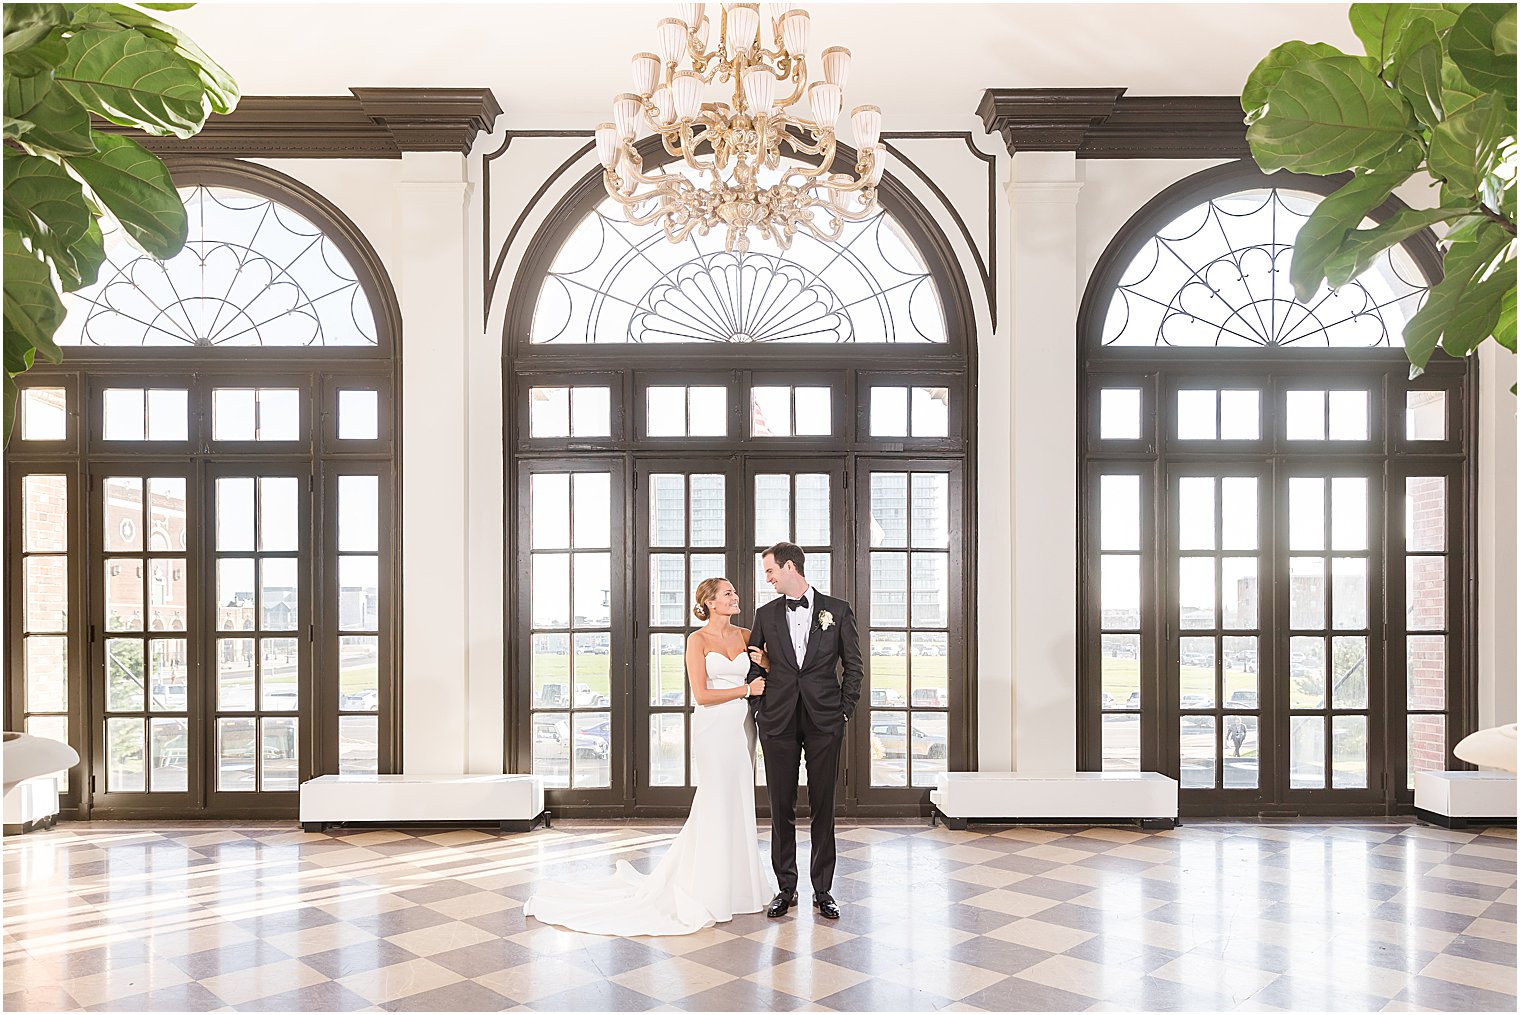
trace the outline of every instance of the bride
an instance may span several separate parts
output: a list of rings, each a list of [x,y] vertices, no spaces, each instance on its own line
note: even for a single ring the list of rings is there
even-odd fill
[[[590,882],[559,882],[545,886],[525,903],[524,914],[571,930],[619,936],[688,934],[731,919],[734,915],[763,911],[776,890],[772,877],[760,860],[754,805],[755,728],[745,697],[764,692],[764,677],[745,684],[751,659],[768,670],[768,660],[759,648],[746,648],[750,632],[731,623],[739,611],[739,598],[731,582],[713,577],[698,584],[693,615],[707,623],[689,636],[685,660],[696,708],[691,721],[693,768],[700,776],[688,819],[654,870],[645,876],[620,859],[613,875]]]

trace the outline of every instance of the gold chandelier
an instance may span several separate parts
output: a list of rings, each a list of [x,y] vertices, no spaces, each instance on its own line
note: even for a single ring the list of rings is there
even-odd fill
[[[879,146],[881,115],[877,106],[861,105],[850,113],[858,156],[853,175],[834,172],[836,129],[851,61],[849,49],[834,46],[821,53],[823,80],[808,84],[809,13],[786,4],[760,4],[723,3],[714,50],[707,50],[712,24],[702,3],[682,3],[679,16],[659,21],[659,53],[637,53],[632,61],[635,90],[615,97],[612,122],[598,125],[595,143],[607,191],[623,208],[628,221],[636,226],[659,222],[671,243],[724,226],[726,250],[748,251],[751,229],[785,250],[800,229],[828,242],[840,238],[845,222],[862,220],[874,210],[886,152]],[[635,141],[645,128],[658,133],[666,151],[695,171],[696,179],[682,172],[645,172]],[[765,49],[760,38],[761,20],[768,20],[775,49]],[[704,92],[714,83],[724,87],[716,101],[704,101]],[[807,158],[805,162],[782,158],[783,147]],[[762,186],[761,170],[780,177]],[[796,109],[805,97],[808,116]]]

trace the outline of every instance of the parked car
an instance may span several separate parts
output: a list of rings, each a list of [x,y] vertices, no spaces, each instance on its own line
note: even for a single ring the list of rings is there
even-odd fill
[[[942,708],[948,706],[948,696],[945,689],[937,688],[917,688],[912,693],[912,706],[917,707]]]
[[[900,707],[907,704],[898,690],[887,688],[872,688],[871,693],[871,705],[876,708],[889,707]]]
[[[1226,708],[1239,709],[1255,709],[1259,707],[1259,696],[1257,690],[1235,690],[1230,696],[1226,704]]]
[[[1183,711],[1182,721],[1188,725],[1206,727],[1211,725],[1213,719],[1212,715],[1185,714],[1190,710],[1207,709],[1211,707],[1208,696],[1196,693],[1183,695],[1179,706]]]
[[[871,730],[874,741],[879,741],[886,757],[906,757],[911,745],[912,756],[916,758],[942,759],[946,757],[946,737],[929,733],[915,724],[910,727],[911,735],[905,729],[905,725],[901,720],[887,719],[878,719],[872,722]]]
[[[348,693],[341,696],[340,703],[340,708],[344,710],[357,711],[373,711],[378,709],[378,692],[372,688],[359,691]]]
[[[150,692],[154,709],[161,711],[181,712],[187,709],[187,686],[183,684],[164,684],[160,683],[151,685]]]
[[[1140,692],[1136,689],[1128,698],[1124,707],[1128,709],[1139,709],[1141,704],[1141,699]]]
[[[1116,700],[1108,692],[1102,692],[1102,702],[1101,707],[1104,709],[1112,709],[1117,708]]]

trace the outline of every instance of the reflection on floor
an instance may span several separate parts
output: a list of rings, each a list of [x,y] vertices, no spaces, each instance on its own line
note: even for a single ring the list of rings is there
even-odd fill
[[[577,823],[514,837],[472,831],[345,830],[310,836],[283,825],[81,823],[10,839],[4,843],[4,1005],[7,1010],[134,1009],[187,1010],[648,1010],[1103,1010],[1144,1009],[1515,1010],[1516,981],[1515,830],[1456,832],[1398,823],[1265,824],[1196,820],[1175,831],[1147,833],[1115,828],[987,828],[963,833],[906,824],[848,825],[840,830],[838,896],[845,918],[828,924],[806,911],[777,921],[750,915],[688,937],[620,940],[569,934],[523,918],[520,904],[541,880],[601,874],[620,856],[647,870],[675,832],[670,826]]]

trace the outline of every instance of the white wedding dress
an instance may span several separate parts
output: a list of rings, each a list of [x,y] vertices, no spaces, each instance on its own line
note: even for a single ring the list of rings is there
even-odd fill
[[[693,762],[699,780],[687,821],[653,871],[645,876],[620,859],[612,876],[587,882],[559,882],[544,887],[524,904],[524,914],[575,931],[620,936],[688,934],[731,919],[735,914],[760,912],[777,890],[771,873],[760,859],[754,804],[755,731],[747,702],[741,698],[710,706],[697,706],[691,720]],[[716,652],[706,654],[710,689],[741,687],[750,665],[747,654],[731,660]]]

